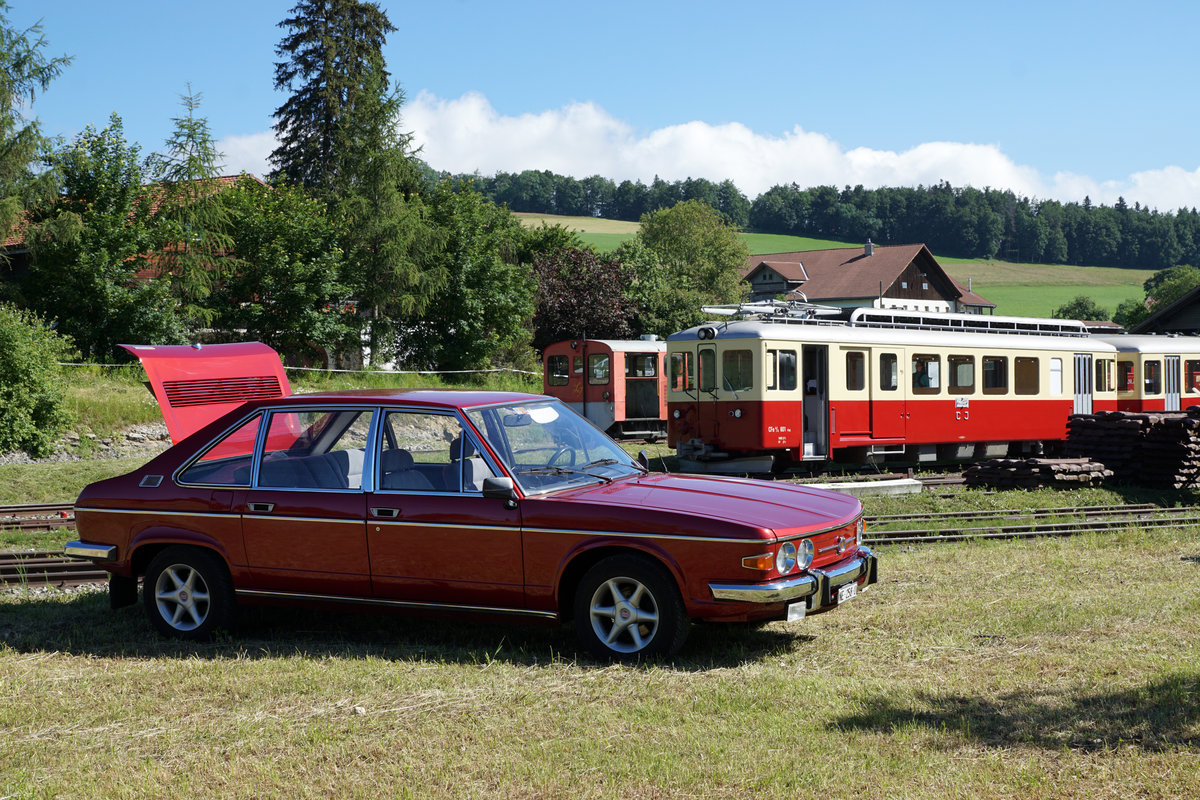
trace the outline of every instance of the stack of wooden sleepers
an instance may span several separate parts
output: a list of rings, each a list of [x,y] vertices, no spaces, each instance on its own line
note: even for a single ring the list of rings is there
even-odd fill
[[[1086,415],[1073,415],[1068,422],[1067,454],[1101,461],[1111,470],[1118,481],[1156,488],[1185,488],[1200,484],[1200,408],[1192,407],[1186,411],[1168,412],[1102,412]]]
[[[1114,474],[1103,465],[1086,458],[1035,458],[1013,459],[1005,458],[991,460],[974,465],[964,472],[965,486],[1004,489],[1018,488],[1031,489],[1048,487],[1075,488],[1098,485]]]

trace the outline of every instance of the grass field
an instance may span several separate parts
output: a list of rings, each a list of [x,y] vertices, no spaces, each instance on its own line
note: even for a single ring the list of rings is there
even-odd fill
[[[260,609],[244,613],[239,631],[206,646],[169,643],[152,634],[140,606],[111,612],[103,593],[0,594],[0,797],[140,798],[183,794],[207,797],[795,798],[800,797],[963,798],[1200,797],[1200,537],[1194,529],[1148,534],[1131,531],[1073,539],[880,550],[882,582],[841,610],[794,625],[775,623],[759,629],[699,625],[676,660],[639,667],[612,667],[581,660],[567,631]]]

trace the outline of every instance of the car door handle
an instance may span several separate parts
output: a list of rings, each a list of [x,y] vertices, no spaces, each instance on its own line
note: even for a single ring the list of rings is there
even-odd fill
[[[251,512],[272,512],[276,504],[266,502],[249,502],[249,508]]]
[[[379,518],[396,518],[400,516],[400,509],[396,508],[378,507],[380,508],[372,508],[371,511],[372,516]]]

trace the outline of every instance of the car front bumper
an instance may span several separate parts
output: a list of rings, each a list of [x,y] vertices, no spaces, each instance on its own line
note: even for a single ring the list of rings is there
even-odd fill
[[[819,611],[835,605],[838,591],[844,585],[866,578],[860,586],[864,589],[877,581],[877,558],[868,547],[859,546],[856,555],[823,569],[811,568],[795,577],[754,584],[730,584],[720,583],[708,584],[714,599],[719,600],[764,604],[789,603],[804,599],[808,613]]]

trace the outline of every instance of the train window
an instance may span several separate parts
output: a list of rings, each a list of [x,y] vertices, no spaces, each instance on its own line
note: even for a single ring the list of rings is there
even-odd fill
[[[982,356],[983,384],[982,390],[984,394],[1006,394],[1008,389],[1008,357],[994,356]]]
[[[940,356],[929,354],[915,354],[912,359],[912,370],[913,392],[917,394],[935,394],[939,392],[941,383],[940,366]]]
[[[866,388],[866,360],[865,353],[858,351],[847,351],[846,356],[846,389],[852,391],[862,390]]]
[[[1061,358],[1050,358],[1050,396],[1061,396],[1063,393],[1063,362]]]
[[[625,377],[657,377],[657,356],[652,354],[627,354],[626,358]]]
[[[567,385],[569,377],[568,373],[569,363],[569,357],[565,355],[552,355],[547,360],[547,379],[548,385],[555,386],[562,386]]]
[[[975,384],[975,360],[973,356],[950,355],[947,359],[949,371],[949,391],[954,394],[970,394],[974,392]]]
[[[1105,392],[1114,390],[1113,381],[1113,361],[1106,359],[1097,359],[1095,363],[1095,377],[1094,390],[1098,392]]]
[[[747,391],[753,388],[753,362],[752,351],[746,349],[724,350],[722,357],[722,369],[724,388],[728,391],[736,392]]]
[[[897,389],[899,380],[898,375],[898,358],[896,354],[890,353],[882,353],[880,356],[880,367],[879,371],[880,379],[880,390],[892,391]]]
[[[695,386],[692,355],[689,351],[681,353],[672,353],[670,357],[670,365],[671,389],[678,392],[694,390]]]
[[[1145,394],[1158,394],[1162,392],[1161,369],[1161,362],[1158,360],[1149,360],[1144,362],[1144,372]]]
[[[768,367],[769,372],[767,390],[794,391],[797,387],[797,363],[796,350],[768,350]]]
[[[1185,380],[1184,391],[1188,394],[1196,394],[1200,393],[1200,360],[1187,360],[1185,363]]]
[[[717,386],[715,350],[710,347],[699,350],[699,390],[711,392],[716,390]]]
[[[1034,395],[1039,393],[1039,358],[1017,357],[1014,360],[1014,392],[1018,395]]]
[[[1117,388],[1119,392],[1132,392],[1136,390],[1135,381],[1135,371],[1133,361],[1118,361],[1118,371],[1119,375]]]
[[[608,354],[594,354],[588,356],[588,383],[592,385],[603,385],[609,383],[610,375],[610,358]]]

